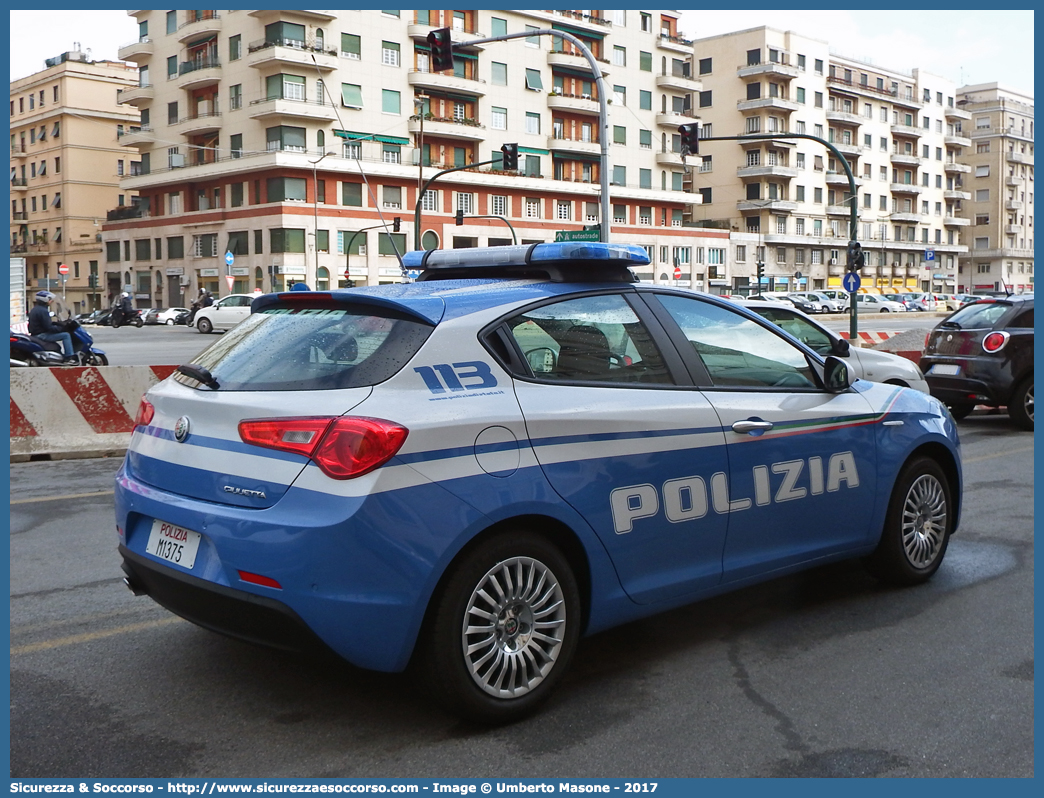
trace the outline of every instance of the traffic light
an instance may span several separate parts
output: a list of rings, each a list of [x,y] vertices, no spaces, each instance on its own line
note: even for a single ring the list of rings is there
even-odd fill
[[[428,33],[427,40],[431,48],[431,71],[440,72],[453,68],[453,60],[451,34],[450,28],[439,28]]]
[[[686,155],[699,155],[699,123],[689,123],[679,126],[678,131],[681,137],[681,154]]]
[[[455,222],[456,226],[462,226],[464,221],[464,213],[462,209],[457,209],[455,216]]]
[[[95,274],[89,274],[89,287],[93,289],[98,287],[98,276]]]
[[[507,143],[502,145],[501,149],[502,155],[502,169],[506,171],[518,170],[518,143]]]
[[[393,232],[399,232],[401,227],[401,217],[393,217]]]
[[[757,264],[757,275],[759,287],[762,282],[764,278],[765,274],[765,266],[764,262],[760,261]]]
[[[860,271],[865,264],[865,256],[859,243],[853,240],[848,243],[847,254],[847,267],[848,271]]]

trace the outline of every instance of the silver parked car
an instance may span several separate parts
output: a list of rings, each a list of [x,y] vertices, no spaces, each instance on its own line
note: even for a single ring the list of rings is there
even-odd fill
[[[806,291],[802,292],[796,292],[790,295],[803,297],[821,310],[817,312],[829,313],[842,312],[848,306],[847,295],[844,302],[830,297],[824,292],[820,291]]]

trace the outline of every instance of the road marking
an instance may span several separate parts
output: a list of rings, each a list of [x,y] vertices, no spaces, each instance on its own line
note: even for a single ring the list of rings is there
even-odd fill
[[[12,656],[34,653],[55,648],[103,639],[107,637],[155,628],[183,621],[179,616],[165,619],[128,625],[107,630],[63,637],[20,646],[12,646],[10,652]]]
[[[1035,448],[1031,446],[987,455],[983,455],[972,458],[967,458],[962,460],[962,464],[974,463],[1025,452],[1032,452]]]
[[[12,499],[10,502],[11,505],[58,500],[62,500],[114,495],[114,490],[64,495],[58,496],[50,496],[19,499]]]

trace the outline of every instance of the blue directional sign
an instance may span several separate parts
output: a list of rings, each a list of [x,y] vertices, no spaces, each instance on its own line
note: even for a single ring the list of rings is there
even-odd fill
[[[930,262],[935,260],[935,253],[934,249],[926,249],[924,258],[926,261]]]
[[[421,270],[411,269],[406,271],[407,277],[412,280],[416,280],[421,274]]]
[[[852,272],[847,272],[842,279],[842,284],[845,290],[850,293],[856,293],[860,287],[861,281],[859,274]]]
[[[231,251],[227,251],[225,255],[225,261],[227,265],[231,267],[234,263],[235,257]]]

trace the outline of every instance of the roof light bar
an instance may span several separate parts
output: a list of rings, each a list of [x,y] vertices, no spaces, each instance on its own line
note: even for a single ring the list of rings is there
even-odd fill
[[[651,263],[647,253],[641,246],[590,242],[562,242],[509,246],[444,250],[410,251],[403,256],[403,265],[408,269],[487,268],[492,267],[521,267],[536,264],[547,265],[580,261],[609,264],[616,266],[641,266]]]

